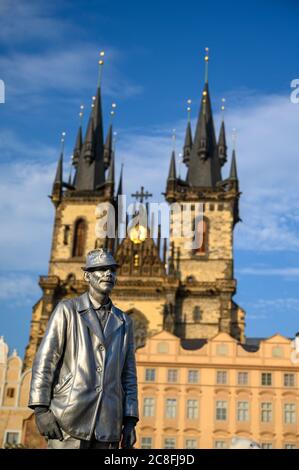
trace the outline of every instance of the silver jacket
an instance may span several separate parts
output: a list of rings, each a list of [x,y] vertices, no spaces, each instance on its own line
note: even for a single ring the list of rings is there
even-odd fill
[[[70,435],[79,439],[90,440],[94,431],[97,441],[120,441],[123,417],[127,416],[138,417],[137,383],[133,326],[131,318],[112,305],[103,333],[96,313],[87,292],[79,297],[61,301],[53,312],[33,364],[29,403],[29,407],[33,408],[38,405],[45,405],[50,407],[62,429]]]

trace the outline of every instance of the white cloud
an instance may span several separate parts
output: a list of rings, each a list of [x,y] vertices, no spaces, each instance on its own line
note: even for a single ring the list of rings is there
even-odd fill
[[[0,235],[0,264],[2,269],[19,271],[26,270],[38,270],[43,273],[47,270],[47,263],[49,256],[50,242],[52,230],[53,214],[53,207],[47,196],[50,192],[57,164],[37,163],[26,162],[1,165],[0,180],[0,197],[3,202],[0,207],[1,228]]]
[[[272,276],[293,277],[298,277],[299,275],[299,268],[285,267],[287,268],[260,268],[250,267],[248,268],[241,268],[237,270],[236,269],[237,274],[241,274],[259,276]]]
[[[0,33],[1,41],[10,44],[8,45],[22,44],[31,40],[35,40],[49,42],[49,41],[61,39],[71,32],[75,33],[79,28],[74,25],[69,23],[65,17],[62,19],[58,18],[56,14],[57,6],[51,5],[48,1],[47,3],[36,0],[27,0],[24,2],[17,0],[1,0],[0,5],[1,24]]]
[[[258,299],[252,302],[243,302],[243,307],[250,312],[256,312],[252,315],[256,315],[257,318],[269,318],[274,316],[272,315],[278,315],[282,316],[293,314],[298,316],[299,306],[299,298],[289,297],[284,298],[262,299]],[[251,314],[247,315],[248,318],[253,318]]]
[[[1,301],[9,301],[15,306],[32,305],[32,302],[36,300],[41,291],[38,285],[37,280],[34,276],[30,276],[29,274],[19,273],[15,273],[9,272],[4,275],[0,275],[0,297]]]

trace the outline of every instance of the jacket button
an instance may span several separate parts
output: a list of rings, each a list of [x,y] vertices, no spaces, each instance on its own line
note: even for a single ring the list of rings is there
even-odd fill
[[[99,392],[103,391],[102,390],[102,388],[98,386],[97,388],[96,386],[96,391]]]
[[[100,367],[99,366],[96,370],[98,371],[96,372],[102,372],[102,368]]]
[[[104,350],[104,346],[101,344],[99,347],[99,348],[102,352]]]

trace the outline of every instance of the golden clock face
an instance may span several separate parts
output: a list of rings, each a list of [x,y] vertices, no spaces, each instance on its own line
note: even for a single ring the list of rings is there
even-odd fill
[[[143,242],[146,238],[147,234],[147,228],[138,224],[137,225],[131,228],[129,232],[129,236],[131,240],[134,244],[139,244]]]

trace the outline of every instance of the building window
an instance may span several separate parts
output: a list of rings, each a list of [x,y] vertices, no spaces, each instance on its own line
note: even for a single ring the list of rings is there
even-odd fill
[[[66,225],[64,226],[63,243],[64,245],[68,245],[69,241],[70,227],[70,225]]]
[[[82,257],[84,254],[85,249],[86,233],[86,224],[84,220],[82,219],[78,219],[75,224],[74,233],[73,251],[72,256],[75,257]]]
[[[164,448],[167,449],[175,449],[176,447],[176,443],[175,438],[165,438],[164,441]]]
[[[272,420],[272,403],[268,402],[265,402],[261,403],[261,421],[264,422],[271,422]]]
[[[187,400],[187,419],[197,419],[198,417],[198,412],[199,408],[198,404],[198,400],[190,399],[191,400]]]
[[[270,373],[262,373],[261,376],[261,385],[264,386],[271,386],[272,384],[272,374]]]
[[[294,387],[295,385],[295,375],[291,373],[285,373],[284,376],[284,386],[287,387]]]
[[[227,344],[218,344],[216,348],[216,354],[220,356],[224,356],[228,355],[228,348]]]
[[[296,422],[296,405],[293,403],[286,403],[288,404],[284,404],[284,423],[287,424],[295,424]]]
[[[174,383],[177,382],[178,377],[178,373],[177,369],[169,369],[168,372],[167,378],[168,382]]]
[[[286,443],[284,447],[286,449],[296,449],[296,444],[292,443]]]
[[[226,449],[227,447],[227,442],[223,440],[216,440],[214,444],[214,448],[217,449]]]
[[[238,385],[248,385],[248,372],[238,372]]]
[[[154,415],[154,405],[155,401],[154,398],[150,397],[146,397],[145,399],[144,397],[143,415],[145,417],[153,417]]]
[[[249,402],[247,401],[238,401],[237,406],[237,420],[240,421],[249,421]]]
[[[7,397],[12,398],[14,398],[15,394],[15,389],[13,388],[7,388]]]
[[[216,420],[223,421],[225,421],[227,418],[227,401],[217,401],[216,404]]]
[[[225,371],[217,371],[217,373],[216,380],[217,384],[227,384],[227,372]]]
[[[142,437],[141,440],[141,449],[151,449],[152,447],[152,437]]]
[[[189,370],[188,373],[188,383],[198,383],[199,381],[199,371],[197,370]]]
[[[150,382],[156,381],[155,380],[156,370],[152,368],[147,368],[145,371],[145,381]]]
[[[14,445],[19,443],[20,441],[20,433],[18,432],[7,432],[6,435],[5,440],[5,444]]]
[[[190,439],[186,439],[185,446],[186,449],[196,449],[197,447],[197,440],[195,439],[188,438]]]
[[[158,353],[162,353],[163,354],[168,353],[169,349],[169,347],[168,343],[162,342],[160,343],[158,343],[157,347],[157,351]]]
[[[264,442],[262,443],[261,444],[261,448],[264,449],[273,449],[273,444],[269,442]]]
[[[175,399],[166,399],[166,417],[171,419],[176,418],[177,400]]]

